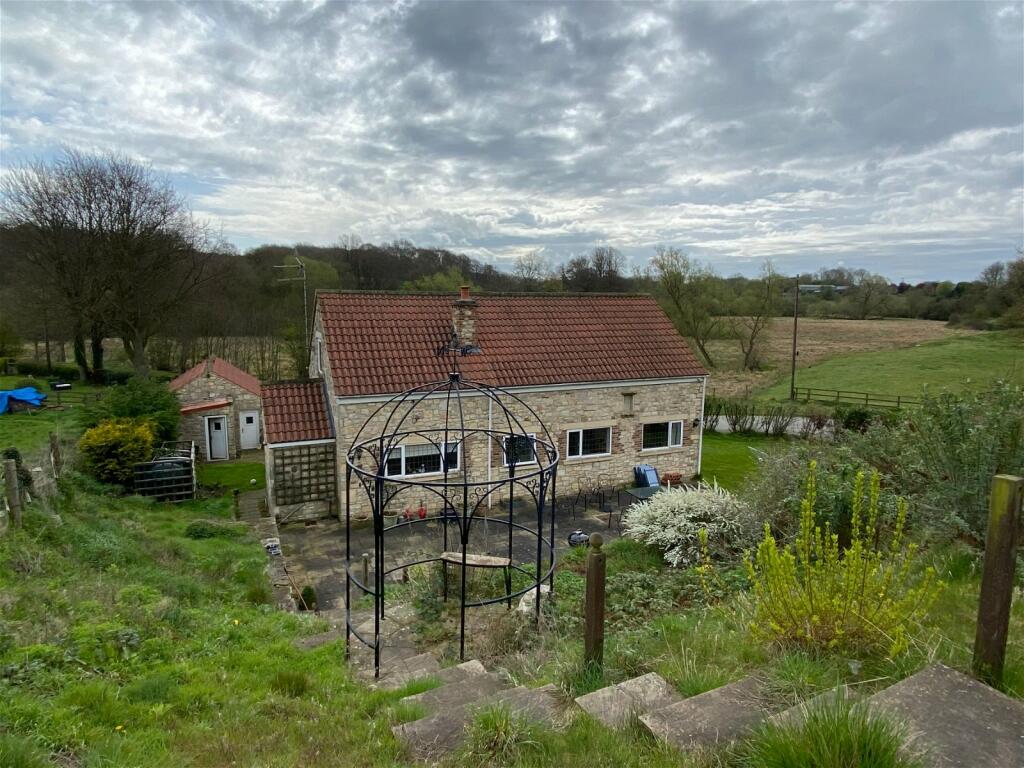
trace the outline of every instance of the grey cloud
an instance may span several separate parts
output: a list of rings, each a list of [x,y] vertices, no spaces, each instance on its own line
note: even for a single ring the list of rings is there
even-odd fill
[[[838,260],[905,275],[967,277],[1022,242],[1022,6],[1018,3],[765,3],[320,3],[4,3],[0,8],[1,167],[67,145],[128,151],[187,180],[197,210],[223,220],[226,233],[244,247],[265,240],[333,241],[340,233],[452,246],[499,262],[539,246],[556,259],[608,241],[643,264],[656,243],[681,244],[725,271],[753,270],[764,257],[794,269]]]

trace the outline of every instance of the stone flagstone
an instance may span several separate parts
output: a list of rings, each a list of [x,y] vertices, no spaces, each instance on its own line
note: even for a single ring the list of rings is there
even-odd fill
[[[802,702],[769,718],[769,724],[781,727],[794,727],[803,724],[809,713],[818,709],[837,705],[841,702],[853,703],[860,697],[846,686],[842,685],[824,692],[808,700]]]
[[[939,768],[1021,768],[1024,764],[1024,703],[1013,699],[982,683],[941,664],[935,664],[880,692],[869,699],[872,709],[889,714],[906,725],[918,745],[926,750],[927,764]]]
[[[641,716],[640,720],[655,737],[662,739],[683,750],[698,747],[712,746],[719,742],[729,741],[741,736],[763,721],[768,715],[758,699],[759,685],[755,678],[749,677],[740,681],[691,697]]]
[[[669,683],[656,673],[649,673],[644,675],[610,686],[576,698],[575,702],[582,709],[607,727],[619,728],[628,724],[632,717],[653,711],[683,700],[681,696],[675,691]]]

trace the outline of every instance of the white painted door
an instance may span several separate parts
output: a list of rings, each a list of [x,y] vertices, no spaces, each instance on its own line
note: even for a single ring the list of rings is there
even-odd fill
[[[260,447],[260,436],[259,411],[255,410],[241,411],[239,415],[240,443],[242,450],[257,449]]]
[[[213,460],[228,459],[227,417],[223,416],[217,416],[207,418],[208,444],[209,460]]]

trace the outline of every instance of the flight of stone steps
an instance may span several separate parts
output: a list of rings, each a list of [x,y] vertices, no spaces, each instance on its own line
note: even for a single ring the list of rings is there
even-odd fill
[[[906,725],[916,745],[925,752],[926,765],[942,768],[1024,768],[1024,703],[940,664],[935,664],[866,699],[869,709],[886,713]],[[806,717],[808,712],[840,697],[852,698],[856,695],[844,686],[788,709],[774,712],[758,678],[749,677],[686,699],[658,674],[650,673],[576,698],[576,705],[609,728],[621,728],[637,720],[656,737],[684,751],[730,741],[743,736],[765,721],[780,725],[794,724]]]
[[[420,719],[394,726],[392,730],[412,758],[419,760],[435,760],[457,748],[465,739],[467,727],[477,712],[492,706],[503,706],[513,714],[532,722],[549,726],[557,719],[559,707],[556,688],[552,684],[534,689],[511,685],[503,675],[489,671],[476,659],[442,670],[431,654],[418,655],[392,660],[388,673],[372,684],[380,689],[396,690],[417,679],[430,679],[441,683],[438,687],[402,698],[401,702],[416,705],[425,713]]]

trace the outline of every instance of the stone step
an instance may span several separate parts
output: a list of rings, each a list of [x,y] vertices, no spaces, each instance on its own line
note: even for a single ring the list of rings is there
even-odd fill
[[[839,705],[841,702],[850,703],[857,701],[860,697],[846,686],[842,685],[822,693],[768,718],[770,724],[779,727],[795,727],[801,725],[810,713],[816,710]]]
[[[475,659],[450,667],[442,669],[438,674],[433,676],[443,684],[448,684],[462,681],[472,677],[486,674],[487,670],[480,661]]]
[[[440,666],[434,656],[426,652],[403,659],[397,658],[388,659],[386,663],[382,662],[382,676],[371,686],[385,690],[395,690],[402,687],[413,680],[434,677],[440,672]],[[367,678],[372,679],[373,672],[372,667],[366,671]]]
[[[1024,766],[1024,704],[974,679],[941,664],[935,664],[872,696],[868,701],[873,711],[886,713],[905,725],[917,745],[927,750],[928,764],[940,768],[1005,768]]]
[[[550,725],[558,715],[557,687],[549,684],[535,689],[520,687],[498,691],[473,700],[449,705],[424,718],[408,723],[394,726],[391,730],[415,760],[435,760],[458,748],[465,739],[467,726],[477,713],[493,705],[506,705],[512,712],[533,722]],[[403,701],[416,701],[417,696],[406,697]],[[478,682],[482,676],[478,676],[467,682]]]
[[[607,727],[616,728],[625,727],[633,717],[657,710],[683,700],[670,684],[656,673],[650,673],[586,694],[575,699],[575,703],[582,709]]]
[[[559,688],[553,684],[548,684],[537,688],[529,688],[521,686],[501,692],[490,698],[484,706],[495,704],[507,706],[512,713],[535,723],[550,725],[558,718],[560,711]]]
[[[656,738],[660,738],[683,750],[695,747],[706,747],[737,738],[762,722],[768,715],[758,699],[759,683],[755,678],[749,677],[742,680],[677,702],[640,716],[640,721]]]
[[[404,698],[403,701],[422,706],[429,712],[443,712],[453,707],[464,706],[490,696],[506,688],[507,684],[504,678],[498,674],[486,673],[478,675],[472,675],[462,680],[448,684]]]

